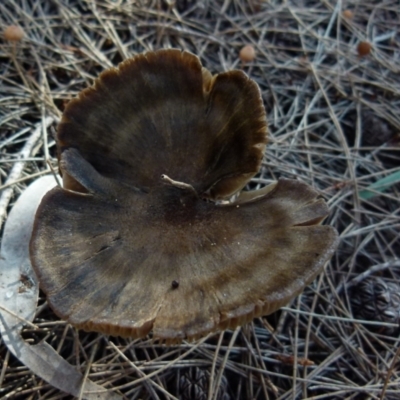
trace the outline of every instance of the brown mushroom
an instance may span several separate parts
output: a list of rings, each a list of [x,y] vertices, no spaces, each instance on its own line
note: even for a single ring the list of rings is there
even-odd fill
[[[349,10],[351,9],[348,9],[344,10],[342,14],[345,18],[349,19],[353,19],[354,15],[353,11]]]
[[[364,41],[362,41],[358,43],[357,50],[359,57],[364,57],[370,54],[372,47],[371,43]]]
[[[256,52],[253,46],[251,45],[244,45],[246,46],[242,47],[239,53],[239,57],[242,62],[247,63],[253,61],[256,57]]]
[[[203,68],[195,55],[175,50],[162,50],[139,55],[100,75],[93,87],[86,89],[66,107],[57,135],[57,144],[64,188],[55,188],[46,195],[37,212],[30,248],[32,263],[50,305],[60,317],[81,328],[115,335],[141,337],[153,330],[154,337],[166,340],[192,339],[220,329],[231,328],[249,321],[254,317],[270,313],[289,302],[319,273],[334,251],[338,235],[332,227],[319,225],[328,213],[326,204],[310,186],[294,180],[281,180],[259,191],[239,192],[260,167],[266,141],[266,118],[258,86],[241,71],[231,71],[213,76]]]
[[[5,28],[3,34],[5,40],[13,42],[18,42],[22,40],[24,38],[25,34],[24,30],[19,26],[14,25],[10,25]]]

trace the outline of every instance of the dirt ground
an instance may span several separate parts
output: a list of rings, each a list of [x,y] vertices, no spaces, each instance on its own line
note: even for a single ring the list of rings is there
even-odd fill
[[[0,397],[7,399],[115,398],[134,399],[398,399],[400,391],[399,325],[400,311],[400,1],[269,0],[142,0],[1,0],[0,5],[0,28],[4,32],[8,26],[15,25],[23,28],[24,38],[14,41],[0,38],[0,235],[10,211],[24,189],[39,177],[57,170],[54,133],[66,104],[103,71],[138,53],[163,48],[177,48],[195,53],[212,73],[238,69],[245,71],[260,87],[268,118],[269,140],[261,171],[251,182],[252,189],[282,177],[302,180],[318,189],[330,207],[330,214],[325,223],[336,227],[340,234],[340,243],[335,255],[315,281],[287,307],[235,330],[219,333],[195,343],[185,343],[169,347],[155,343],[151,339],[131,340],[78,331],[55,316],[41,293],[33,324],[23,327],[22,338],[31,345],[46,342],[74,368],[81,380],[97,383],[97,393],[80,392],[68,374],[63,377],[70,389],[68,394],[40,378],[43,365],[30,370],[14,356],[0,337]],[[252,45],[257,53],[254,61],[242,62],[238,54],[244,45]]]

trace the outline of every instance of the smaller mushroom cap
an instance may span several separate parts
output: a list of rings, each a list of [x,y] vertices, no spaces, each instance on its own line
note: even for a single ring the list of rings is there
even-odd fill
[[[239,191],[259,170],[267,139],[266,118],[258,86],[241,71],[231,71],[212,76],[201,64],[198,58],[189,53],[173,49],[141,54],[120,64],[118,69],[112,68],[102,73],[93,86],[80,93],[79,97],[68,103],[58,130],[57,143],[60,154],[69,147],[77,148],[82,156],[103,176],[115,179],[124,184],[148,191],[160,184],[160,176],[164,174],[178,181],[185,182],[193,186],[197,193],[206,194],[211,199],[225,199]],[[65,187],[83,190],[80,185],[75,186],[68,177]]]
[[[68,104],[58,131],[57,144],[65,188],[55,188],[46,195],[38,209],[30,247],[32,263],[50,305],[58,315],[78,327],[115,335],[141,337],[152,331],[155,338],[175,340],[196,338],[211,332],[245,323],[254,317],[270,313],[290,301],[319,273],[337,245],[337,233],[332,227],[319,225],[329,211],[314,189],[301,182],[283,179],[259,191],[237,193],[260,167],[266,140],[266,119],[258,87],[243,72],[233,71],[213,76],[202,67],[196,56],[175,50],[165,50],[137,56],[102,74],[93,87],[83,91],[78,98]],[[226,201],[232,194],[237,194],[235,202]]]
[[[5,40],[15,42],[21,41],[25,35],[25,33],[23,29],[19,26],[13,25],[11,25],[6,27],[3,34]]]
[[[362,57],[369,55],[372,49],[372,47],[371,43],[364,41],[361,42],[360,41],[357,47],[357,51],[359,56]]]
[[[353,19],[354,15],[353,11],[349,10],[351,9],[347,9],[342,12],[344,13],[342,13],[345,18],[349,19]]]
[[[253,61],[256,57],[256,52],[253,46],[251,45],[246,45],[240,49],[239,58],[240,58],[242,62],[249,62]]]

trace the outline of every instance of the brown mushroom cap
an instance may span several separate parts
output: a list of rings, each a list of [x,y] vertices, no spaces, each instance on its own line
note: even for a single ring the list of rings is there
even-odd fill
[[[251,45],[244,45],[246,46],[242,47],[239,53],[239,58],[240,58],[242,62],[249,62],[254,61],[254,60],[256,57],[256,53],[255,48]]]
[[[328,213],[326,204],[311,187],[298,181],[283,180],[259,191],[240,194],[234,203],[221,204],[203,199],[224,199],[239,191],[259,168],[266,139],[265,113],[257,86],[239,70],[212,76],[201,65],[197,57],[174,50],[165,50],[137,56],[102,74],[93,87],[85,90],[67,106],[58,133],[58,148],[65,189],[55,188],[45,196],[38,210],[30,246],[32,263],[51,306],[58,315],[78,327],[115,335],[141,337],[153,330],[154,337],[169,340],[198,337],[210,332],[243,324],[254,317],[270,313],[285,304],[302,290],[321,270],[333,253],[337,242],[337,233],[332,227],[318,225]],[[160,178],[163,173],[179,183],[167,184]]]
[[[14,25],[10,25],[5,28],[3,34],[5,40],[13,42],[18,42],[22,40],[24,38],[25,34],[24,30],[19,26]]]
[[[60,152],[69,147],[77,148],[85,159],[103,176],[116,179],[123,184],[137,187],[147,191],[160,184],[160,175],[165,174],[175,180],[191,184],[199,194],[209,191],[212,198],[228,197],[242,188],[253,175],[259,170],[265,147],[267,133],[265,112],[257,85],[241,71],[232,71],[212,76],[208,71],[203,69],[198,58],[190,53],[173,50],[162,50],[139,55],[120,64],[118,69],[112,68],[102,73],[93,86],[81,92],[78,98],[70,102],[64,112],[58,133],[58,146]]]

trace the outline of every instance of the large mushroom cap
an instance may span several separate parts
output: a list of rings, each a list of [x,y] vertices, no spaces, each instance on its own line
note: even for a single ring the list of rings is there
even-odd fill
[[[312,280],[331,256],[337,243],[337,233],[332,227],[318,225],[329,212],[315,190],[303,183],[291,180],[282,180],[262,190],[240,194],[233,203],[206,201],[224,199],[239,191],[259,169],[266,140],[265,114],[257,85],[238,70],[213,76],[202,68],[197,57],[177,50],[165,50],[137,56],[102,74],[93,87],[85,90],[68,105],[59,128],[57,141],[64,188],[55,188],[46,195],[37,212],[31,243],[32,263],[51,306],[58,315],[78,327],[115,335],[141,337],[153,330],[154,337],[169,340],[198,337],[207,333],[244,323],[255,317],[272,312],[288,302]]]

